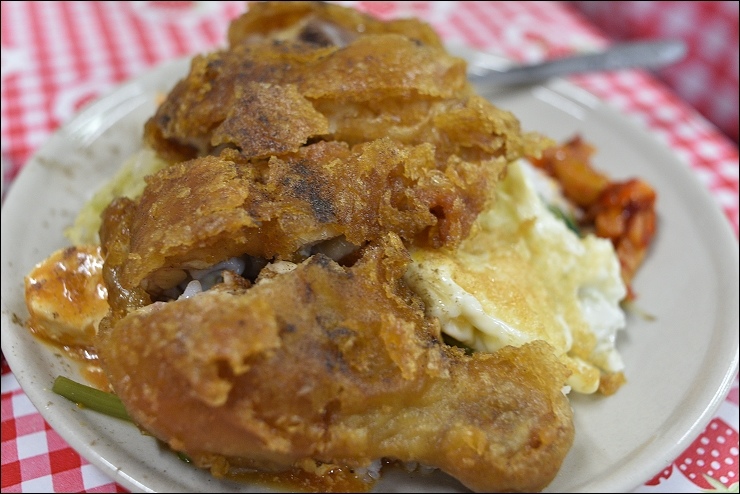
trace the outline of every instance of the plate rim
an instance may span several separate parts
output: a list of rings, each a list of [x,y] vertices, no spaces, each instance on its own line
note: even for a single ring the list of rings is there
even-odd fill
[[[146,485],[129,476],[109,462],[99,453],[100,447],[94,447],[68,426],[69,419],[60,414],[53,414],[44,405],[49,402],[48,389],[30,384],[24,376],[22,383],[16,370],[21,363],[16,360],[15,352],[9,350],[6,335],[11,329],[11,316],[8,312],[3,301],[2,320],[2,345],[3,353],[19,384],[42,416],[72,448],[116,482],[133,491],[152,491],[150,485],[161,485],[162,490],[167,490],[164,485],[155,480]],[[100,105],[129,88],[160,78],[169,71],[179,68],[186,70],[185,64],[189,63],[190,57],[183,57],[160,64],[127,81],[112,88],[54,131],[23,168],[7,192],[2,208],[3,230],[3,252],[6,246],[5,226],[10,218],[8,204],[14,205],[19,188],[15,186],[30,177],[30,167],[39,165],[38,160],[53,144],[54,138],[72,130],[80,121],[98,113]],[[724,373],[724,379],[715,386],[711,398],[702,412],[694,421],[693,427],[670,448],[647,465],[671,464],[703,430],[724,400],[738,371],[738,352],[737,347],[730,366]],[[646,137],[673,161],[681,164],[680,170],[695,187],[692,192],[698,195],[711,212],[713,224],[720,236],[722,246],[737,254],[738,244],[727,218],[707,189],[698,180],[690,169],[664,141],[657,139],[651,131]],[[579,104],[587,105],[628,126],[640,125],[636,120],[626,120],[629,116],[618,111],[587,91],[561,78],[537,86],[546,88],[573,100]],[[640,472],[628,479],[603,479],[593,482],[574,492],[621,490],[635,489],[661,469],[651,467],[642,469],[652,473]],[[737,255],[735,255],[733,272],[737,273]],[[737,309],[733,318],[737,322]]]

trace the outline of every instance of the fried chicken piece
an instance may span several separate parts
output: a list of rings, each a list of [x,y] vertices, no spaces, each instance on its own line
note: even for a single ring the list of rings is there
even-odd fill
[[[188,75],[176,85],[145,127],[145,142],[167,160],[177,162],[208,154],[218,154],[225,148],[236,149],[245,161],[294,152],[302,145],[320,140],[347,142],[350,146],[386,137],[411,145],[430,143],[434,145],[438,163],[443,167],[453,156],[467,161],[504,157],[508,162],[518,158],[525,144],[516,117],[475,94],[467,80],[465,61],[450,55],[441,48],[424,44],[399,34],[366,34],[355,39],[345,47],[323,46],[297,41],[279,42],[268,40],[250,44],[239,44],[229,49],[194,58]],[[460,141],[461,133],[469,137]]]
[[[392,234],[366,249],[357,264],[345,269],[319,253],[292,270],[257,283],[252,288],[213,289],[190,298],[168,303],[155,303],[128,315],[113,327],[99,332],[97,347],[113,388],[141,427],[193,458],[202,467],[222,465],[224,459],[263,470],[281,471],[319,462],[354,468],[368,467],[374,459],[388,458],[438,467],[476,491],[534,491],[543,489],[555,475],[572,443],[573,429],[570,404],[561,390],[568,374],[544,341],[468,356],[460,349],[441,344],[437,320],[425,318],[422,304],[401,279],[410,259],[399,238]]]
[[[495,181],[492,164],[459,163],[441,170],[436,167],[431,145],[404,146],[389,139],[381,139],[350,149],[345,143],[321,142],[300,148],[297,152],[256,165],[209,156],[171,166],[147,178],[148,184],[138,202],[120,200],[103,214],[101,238],[105,250],[119,253],[108,260],[107,270],[116,270],[115,280],[111,280],[112,291],[144,289],[154,296],[186,279],[184,269],[203,269],[226,259],[246,254],[260,258],[299,261],[310,255],[312,246],[341,237],[357,248],[390,232],[400,235],[405,241],[432,246],[455,244],[467,235],[471,225],[488,198],[488,184]]]
[[[401,34],[431,46],[442,47],[441,39],[429,25],[416,19],[401,19],[382,21],[353,9],[325,2],[255,2],[251,4],[248,11],[233,21],[229,26],[228,39],[231,46],[268,39],[283,40],[298,40],[324,46],[344,46],[361,35],[391,33]]]
[[[139,199],[115,199],[104,212],[100,237],[106,260],[103,272],[112,311],[100,323],[96,347],[113,387],[140,426],[215,473],[223,473],[224,462],[269,471],[316,470],[316,462],[360,469],[383,457],[440,467],[474,490],[540,490],[553,478],[573,441],[571,409],[561,390],[568,373],[545,342],[470,356],[441,342],[438,320],[425,317],[423,303],[401,279],[409,260],[406,246],[454,247],[466,237],[507,165],[536,144],[521,133],[517,119],[474,93],[465,76],[465,62],[446,53],[425,27],[412,23],[371,23],[360,36],[362,19],[325,5],[268,3],[232,24],[229,49],[194,58],[189,75],[179,82],[145,127],[145,141],[171,164],[150,177]],[[165,291],[185,280],[187,270],[204,269],[226,259],[245,255],[258,259],[300,263],[291,273],[263,270],[256,283],[229,281],[204,293],[166,303]],[[322,254],[336,251],[352,260],[339,264]]]

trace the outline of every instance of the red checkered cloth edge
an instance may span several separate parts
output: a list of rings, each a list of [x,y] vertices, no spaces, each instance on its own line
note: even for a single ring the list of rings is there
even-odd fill
[[[6,183],[12,182],[22,166],[59,125],[71,118],[80,107],[127,79],[132,78],[163,61],[207,50],[223,44],[229,21],[245,10],[245,2],[2,2],[0,19],[2,50],[2,150]],[[591,51],[608,44],[606,37],[568,4],[557,2],[410,2],[345,2],[383,18],[414,15],[428,20],[447,41],[465,44],[522,61],[534,61],[579,51]],[[643,123],[677,152],[713,194],[737,234],[738,228],[738,151],[736,145],[662,83],[641,70],[576,77],[573,81],[623,112]],[[2,492],[126,492],[76,453],[49,427],[27,398],[3,359],[2,374]],[[682,475],[678,464],[641,487],[638,492],[700,492],[699,488]],[[737,378],[725,406],[737,417],[738,386]],[[737,461],[737,444],[727,445],[735,451],[722,454]],[[727,479],[727,486],[738,480]],[[737,437],[737,419],[733,426]]]
[[[573,1],[575,6],[612,38],[621,40],[636,39],[674,38],[683,40],[687,46],[687,55],[683,60],[659,71],[659,76],[678,92],[683,100],[689,103],[733,139],[738,142],[739,82],[739,61],[740,56],[739,27],[740,2],[734,1]]]

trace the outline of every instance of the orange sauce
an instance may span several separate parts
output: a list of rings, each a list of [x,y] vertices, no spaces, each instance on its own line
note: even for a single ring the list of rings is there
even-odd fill
[[[232,468],[223,477],[229,480],[247,484],[258,484],[269,488],[289,490],[295,492],[369,492],[377,482],[366,475],[361,475],[346,467],[333,466],[321,475],[298,468],[283,472],[275,472],[257,471],[240,468]],[[109,382],[101,366],[95,349],[91,347],[80,347],[64,345],[56,341],[45,337],[43,333],[34,330],[30,323],[25,323],[26,327],[33,336],[42,343],[59,351],[73,362],[78,364],[80,373],[85,380],[85,384],[106,392],[111,392]]]
[[[84,362],[81,368],[81,372],[86,381],[93,387],[103,391],[110,392],[111,388],[109,382],[105,373],[97,360]]]
[[[107,378],[100,364],[96,350],[92,347],[85,347],[65,345],[59,342],[46,337],[43,333],[34,329],[30,321],[24,324],[19,320],[18,325],[24,325],[33,336],[40,342],[59,351],[71,361],[78,365],[78,369],[86,382],[84,384],[106,392],[110,392],[110,386]]]
[[[362,476],[347,468],[334,467],[324,475],[317,475],[300,469],[296,469],[284,472],[262,472],[242,470],[232,471],[225,475],[227,479],[248,484],[258,484],[275,489],[286,489],[291,491],[308,492],[369,492],[375,484],[375,481],[366,476]]]

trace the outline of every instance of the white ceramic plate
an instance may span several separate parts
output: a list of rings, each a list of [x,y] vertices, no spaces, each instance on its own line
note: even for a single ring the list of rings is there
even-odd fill
[[[658,190],[659,227],[654,246],[635,282],[640,307],[657,317],[653,323],[633,316],[617,344],[625,360],[628,384],[610,398],[573,396],[577,440],[548,492],[624,492],[636,488],[674,460],[704,428],[728,391],[738,363],[738,246],[725,218],[691,172],[645,130],[568,83],[557,81],[547,85],[495,93],[494,102],[516,113],[526,130],[537,130],[560,140],[579,132],[598,148],[595,164],[615,178],[641,176]],[[20,385],[47,421],[74,449],[124,487],[134,491],[252,492],[266,489],[262,486],[222,482],[185,464],[129,424],[77,407],[49,390],[57,375],[83,380],[76,365],[30,336],[21,323],[27,318],[23,295],[23,278],[33,265],[67,243],[62,233],[91,194],[111,176],[122,161],[140,146],[143,121],[155,111],[155,95],[167,91],[187,69],[187,62],[179,61],[159,68],[123,86],[85,109],[55,134],[24,169],[10,190],[2,211],[2,349]],[[386,476],[376,490],[403,492],[452,492],[465,490],[459,483],[441,474],[414,476],[396,472]]]

